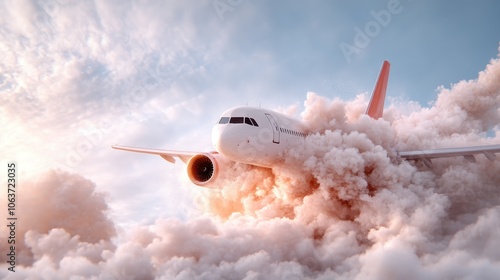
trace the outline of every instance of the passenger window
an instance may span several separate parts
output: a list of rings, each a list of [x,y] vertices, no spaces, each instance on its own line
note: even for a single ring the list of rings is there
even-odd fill
[[[219,124],[227,124],[229,121],[229,117],[222,117],[219,122]]]
[[[248,117],[245,117],[245,123],[249,125],[253,126],[252,122],[251,121]]]
[[[235,124],[238,123],[244,123],[244,118],[242,117],[231,117],[230,122],[231,123]]]

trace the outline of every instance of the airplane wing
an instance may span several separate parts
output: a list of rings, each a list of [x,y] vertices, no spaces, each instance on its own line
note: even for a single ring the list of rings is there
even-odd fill
[[[153,149],[133,147],[125,146],[115,145],[111,147],[114,149],[142,153],[159,155],[160,156],[164,159],[172,163],[176,163],[175,162],[174,156],[179,158],[185,163],[186,163],[195,155],[199,154],[203,154],[202,152],[180,151],[171,151],[167,150]]]
[[[482,154],[491,161],[495,161],[496,157],[495,153],[500,153],[500,145],[487,145],[485,146],[474,146],[454,148],[445,148],[429,150],[424,150],[408,151],[398,152],[398,157],[410,160],[421,160],[428,167],[432,166],[431,160],[435,158],[462,156],[467,160],[471,162],[475,162],[475,158],[474,155],[478,154]]]

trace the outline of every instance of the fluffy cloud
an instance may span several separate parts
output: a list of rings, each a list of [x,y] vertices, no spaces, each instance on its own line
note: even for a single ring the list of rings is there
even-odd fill
[[[81,176],[58,171],[51,171],[38,178],[24,182],[17,187],[17,195],[18,199],[16,216],[21,217],[17,223],[16,234],[19,238],[16,244],[19,264],[30,265],[46,253],[57,255],[56,259],[60,260],[64,255],[58,251],[76,247],[79,241],[91,243],[109,242],[116,233],[114,224],[107,216],[108,207],[102,193],[95,192],[95,185]],[[2,238],[1,247],[3,252],[7,251],[8,245],[6,238]],[[44,234],[55,235],[56,245],[44,237]],[[6,262],[7,256],[1,255],[2,262]],[[2,204],[6,206],[6,198],[2,197]],[[2,219],[6,219],[6,213],[2,213]]]
[[[233,180],[220,182],[222,190],[200,190],[194,200],[207,213],[184,221],[173,218],[160,218],[151,225],[138,226],[128,233],[121,233],[113,242],[109,240],[114,234],[113,222],[106,217],[106,205],[101,194],[96,193],[92,183],[77,175],[53,172],[27,185],[22,197],[28,207],[23,207],[24,229],[19,232],[19,239],[25,243],[20,254],[24,256],[16,273],[0,272],[7,279],[21,279],[39,274],[52,279],[63,279],[73,276],[95,279],[117,278],[146,279],[202,279],[225,278],[250,279],[407,279],[470,278],[495,279],[499,272],[500,256],[497,252],[500,228],[499,163],[480,158],[475,164],[456,159],[435,160],[435,168],[428,169],[412,163],[393,159],[392,147],[420,148],[421,144],[412,139],[418,137],[436,145],[455,144],[496,143],[497,137],[485,137],[499,104],[499,60],[493,60],[477,80],[459,83],[448,90],[443,88],[434,107],[410,112],[397,112],[397,108],[389,108],[390,120],[373,120],[361,114],[358,104],[366,104],[361,97],[349,102],[325,99],[309,93],[303,118],[312,132],[306,139],[305,148],[289,151],[285,165],[272,170],[237,164],[230,165],[225,172]],[[471,94],[477,97],[472,105],[465,101]],[[456,133],[449,132],[450,126],[458,128]]]
[[[185,206],[175,191],[178,182],[158,186],[166,173],[158,158],[137,162],[120,153],[111,154],[109,146],[125,138],[128,142],[160,147],[181,131],[178,143],[200,145],[200,132],[185,129],[191,124],[212,123],[197,116],[220,109],[205,105],[210,99],[239,100],[248,92],[265,92],[252,75],[266,70],[266,79],[273,80],[278,69],[272,66],[273,56],[262,50],[250,54],[255,65],[265,61],[265,67],[246,67],[238,58],[248,52],[227,51],[226,45],[231,35],[244,45],[256,38],[236,28],[238,24],[248,25],[246,31],[259,33],[268,28],[265,22],[255,26],[243,19],[257,16],[256,10],[248,6],[236,14],[243,21],[221,22],[209,1],[199,3],[147,1],[141,4],[119,1],[5,1],[1,4],[0,61],[0,125],[8,132],[0,140],[3,159],[17,159],[20,165],[18,244],[16,273],[7,272],[5,255],[1,256],[0,275],[7,279],[45,278],[50,279],[196,279],[231,278],[252,279],[393,279],[498,278],[500,257],[497,252],[499,236],[499,162],[492,163],[479,156],[476,164],[468,163],[459,158],[436,160],[432,169],[393,158],[397,149],[401,150],[499,143],[496,126],[499,120],[500,62],[494,59],[475,80],[459,82],[450,89],[442,88],[435,104],[426,109],[410,104],[388,108],[384,120],[373,120],[363,115],[367,101],[362,94],[351,101],[331,100],[309,92],[301,117],[310,131],[303,149],[289,151],[285,164],[272,170],[232,163],[224,172],[230,180],[220,181],[221,190],[193,189],[194,203],[204,214],[182,220],[164,217],[122,230],[123,212],[140,206],[143,213],[163,210],[153,198],[178,206],[183,213]],[[237,87],[230,83],[242,78],[239,73],[245,73],[248,83]],[[75,172],[45,170],[60,165]],[[78,173],[84,174],[100,180],[98,186]],[[0,250],[6,252],[7,241],[0,238]],[[114,199],[103,194],[105,190],[114,190]],[[237,94],[225,92],[227,88],[240,89]],[[46,171],[30,179],[31,171]],[[168,195],[158,190],[171,186]],[[5,227],[1,227],[0,236],[7,236]],[[157,181],[142,175],[153,174]]]

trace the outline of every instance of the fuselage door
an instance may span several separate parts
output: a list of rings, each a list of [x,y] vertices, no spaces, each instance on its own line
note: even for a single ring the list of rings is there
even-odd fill
[[[280,142],[280,132],[279,127],[277,123],[274,118],[269,114],[267,113],[265,114],[268,119],[270,123],[273,128],[273,143],[279,144]]]

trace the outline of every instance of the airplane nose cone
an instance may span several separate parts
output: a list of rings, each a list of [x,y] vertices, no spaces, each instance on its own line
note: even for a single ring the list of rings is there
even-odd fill
[[[222,140],[225,138],[224,135],[223,136],[225,130],[223,126],[219,125],[215,125],[212,131],[212,142],[215,149],[215,150],[221,154],[224,154],[224,151],[220,148],[225,146],[224,143],[226,141]]]
[[[212,140],[214,147],[218,153],[228,158],[233,158],[237,155],[237,151],[238,145],[234,145],[239,141],[235,137],[239,135],[230,130],[227,126],[220,125],[216,125],[212,131]]]
[[[219,130],[218,125],[217,125],[213,127],[212,132],[212,136],[211,134],[212,139],[212,143],[215,149],[217,150],[219,145],[220,133],[220,128]]]

